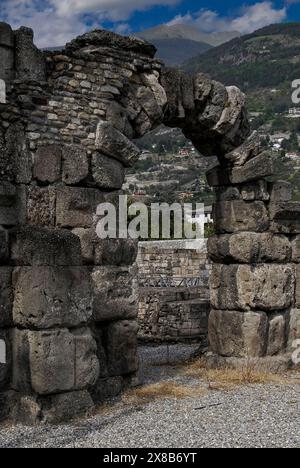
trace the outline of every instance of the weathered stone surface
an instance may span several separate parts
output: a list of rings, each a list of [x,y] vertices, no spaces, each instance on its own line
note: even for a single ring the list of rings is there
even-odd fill
[[[229,169],[219,165],[209,170],[206,174],[208,185],[212,187],[227,186],[231,185]]]
[[[286,181],[276,181],[278,182],[271,183],[269,189],[271,195],[270,196],[270,202],[272,203],[283,202],[287,202],[291,201],[293,189],[292,184]]]
[[[63,146],[62,153],[62,159],[63,163],[62,168],[63,168],[62,175],[62,179],[66,184],[71,185],[76,184],[86,179],[89,173],[89,164],[86,150],[78,146],[73,145]]]
[[[274,171],[273,160],[273,155],[266,151],[253,158],[240,167],[234,167],[231,172],[230,179],[233,184],[239,184],[250,181],[260,179],[267,176],[273,175]]]
[[[57,190],[56,215],[56,224],[58,227],[73,228],[81,227],[85,228],[89,228],[93,225],[93,221],[96,214],[98,204],[107,201],[105,194],[96,189],[81,188],[75,187],[66,187]]]
[[[32,158],[30,153],[27,147],[25,132],[23,125],[20,123],[15,123],[10,125],[6,133],[5,139],[6,141],[7,165],[7,173],[11,172],[11,176],[16,183],[22,184],[26,184],[30,182],[32,178]]]
[[[13,389],[24,392],[33,391],[39,394],[48,394],[71,390],[74,386],[75,380],[75,345],[73,337],[69,331],[64,329],[55,331],[33,331],[19,330],[15,329],[12,336],[13,350],[13,370],[12,385]]]
[[[248,312],[244,313],[236,311],[220,310],[212,310],[209,317],[209,341],[210,349],[216,354],[227,357],[260,357],[264,355],[265,351],[265,345],[267,334],[268,324],[267,315],[263,312]]]
[[[54,188],[50,187],[45,188],[37,187],[29,187],[27,195],[27,218],[28,224],[39,226],[45,226],[54,227],[55,223],[55,215],[56,193]]]
[[[162,86],[159,82],[158,76],[156,74],[152,73],[146,73],[142,75],[142,79],[145,84],[150,88],[153,93],[155,98],[158,105],[162,108],[167,104],[167,97],[165,89]],[[194,99],[192,99],[192,103],[194,104]]]
[[[45,59],[43,54],[33,43],[33,31],[29,28],[22,27],[15,32],[15,64],[17,72],[17,78],[23,80],[46,81],[46,72]]]
[[[108,326],[106,339],[108,363],[108,371],[110,376],[117,376],[130,374],[136,372],[138,368],[137,341],[138,324],[134,321],[123,320],[115,322]]]
[[[11,348],[9,332],[8,330],[0,330],[0,337],[1,345],[0,343],[2,353],[0,354],[3,359],[3,351],[5,351],[5,356],[6,362],[0,362],[0,392],[8,388],[8,384],[10,383],[11,373],[12,361]],[[5,345],[5,350],[3,350],[3,342]]]
[[[125,37],[107,30],[97,29],[78,37],[67,44],[67,51],[71,52],[82,49],[89,46],[90,50],[93,52],[94,48],[90,48],[90,46],[101,47],[110,47],[118,50],[123,50],[147,56],[153,58],[156,52],[156,48],[152,45],[145,41],[136,37]]]
[[[262,201],[267,202],[270,198],[267,188],[267,182],[263,180],[260,180],[236,186],[216,186],[215,189],[216,197],[217,201],[230,201],[234,200],[255,201]]]
[[[300,235],[298,235],[294,237],[291,242],[292,254],[292,261],[296,263],[300,263]]]
[[[295,341],[300,339],[300,309],[291,309],[289,316],[288,331],[288,351],[295,351],[295,346],[293,346]],[[299,347],[297,344],[297,348]]]
[[[76,389],[82,389],[90,385],[96,381],[98,376],[98,362],[95,352],[95,343],[89,331],[84,329],[73,334],[66,329],[43,331],[35,331],[19,330],[15,329],[12,336],[13,342],[13,375],[12,384],[14,389],[20,391],[33,391],[40,395],[48,395]]]
[[[14,296],[13,313],[14,323],[20,327],[47,329],[56,326],[76,326],[87,322],[92,317],[92,301],[90,285],[89,271],[85,268],[80,267],[76,268],[42,267],[19,267],[14,270],[13,276]]]
[[[273,262],[282,263],[291,261],[291,245],[287,237],[280,235],[275,235],[271,233],[264,233],[244,232],[229,235],[213,236],[208,239],[208,251],[211,259],[218,263],[262,263]]]
[[[277,355],[284,352],[285,348],[286,327],[286,323],[284,315],[278,314],[271,318],[269,322],[268,341],[267,350],[267,354],[272,356]]]
[[[113,127],[110,123],[106,122],[100,122],[97,127],[96,142],[96,148],[102,153],[103,153],[109,157],[119,160],[124,166],[129,167],[133,166],[139,158],[141,151],[129,140],[121,133]]]
[[[8,234],[6,230],[2,229],[0,229],[0,265],[6,262],[8,258],[9,254]]]
[[[14,79],[14,53],[13,49],[14,43],[14,37],[12,29],[8,24],[1,22],[0,25],[0,64],[1,62],[0,79],[1,79],[8,83]]]
[[[267,210],[265,204],[260,201],[249,203],[239,200],[217,202],[214,206],[214,211],[213,216],[215,223],[217,233],[233,233],[241,231],[247,231],[262,232],[267,230],[269,226],[269,219]]]
[[[114,398],[121,394],[124,389],[125,385],[124,378],[120,376],[104,378],[99,379],[93,389],[92,394],[93,398],[96,403],[103,403],[109,399]]]
[[[46,183],[51,183],[55,182],[59,180],[61,176],[61,159],[62,155],[60,146],[56,145],[48,145],[39,147],[34,157],[34,176],[38,181]]]
[[[239,265],[213,265],[210,281],[212,307],[218,310],[250,310],[248,309],[271,311],[278,311],[286,309],[293,304],[294,296],[294,286],[295,280],[294,267],[291,265],[279,265],[266,264],[257,266]]]
[[[42,422],[52,424],[56,424],[68,421],[75,418],[88,416],[93,409],[94,405],[91,396],[87,390],[82,390],[55,395],[40,398],[39,402],[42,408]]]
[[[129,239],[109,239],[101,240],[99,238],[95,244],[95,260],[94,258],[95,265],[129,265],[133,264],[136,258],[137,254],[137,249],[138,245],[137,241]]]
[[[242,166],[249,160],[257,156],[261,153],[262,149],[262,144],[261,137],[257,131],[254,131],[246,141],[240,146],[224,156],[229,160],[236,166]]]
[[[13,301],[12,278],[12,267],[1,266],[0,269],[0,328],[10,326],[12,322],[12,306]]]
[[[271,203],[269,209],[271,221],[270,230],[274,232],[289,234],[296,234],[300,233],[300,203],[291,201],[289,202],[285,202]]]
[[[98,378],[99,374],[99,362],[97,358],[97,347],[96,342],[91,333],[90,329],[80,329],[73,332],[75,339],[75,362],[76,388],[80,389],[93,386],[96,382]]]
[[[98,152],[92,155],[92,172],[93,180],[95,184],[98,188],[106,190],[121,189],[124,182],[125,176],[125,169],[122,163],[121,163],[115,159],[110,158]]]
[[[58,230],[47,228],[43,228],[32,226],[17,228],[10,233],[11,253],[11,259],[15,265],[32,266],[80,266],[82,263],[81,256],[80,239],[69,231],[64,229]]]
[[[295,266],[296,283],[295,296],[295,305],[300,308],[300,265],[298,264],[296,265]]]
[[[215,128],[220,134],[224,135],[230,132],[237,122],[245,105],[246,97],[244,93],[240,89],[235,86],[226,86],[227,96],[227,100],[226,105],[223,109],[220,119],[216,125]]]
[[[94,258],[95,242],[96,234],[94,229],[93,228],[89,229],[81,228],[76,228],[72,230],[72,233],[78,237],[80,242],[81,250],[81,255],[83,263],[87,265],[94,264]]]
[[[137,306],[135,297],[133,293],[132,282],[132,276],[129,267],[98,267],[93,270],[92,276],[92,280],[94,291],[93,319],[98,322],[120,319],[136,318],[137,314]]]

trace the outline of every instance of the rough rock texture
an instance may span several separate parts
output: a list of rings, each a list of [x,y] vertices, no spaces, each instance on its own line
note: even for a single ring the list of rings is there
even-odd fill
[[[268,152],[250,132],[243,93],[235,87],[227,87],[201,74],[190,76],[182,71],[166,68],[154,58],[155,48],[146,42],[99,30],[80,36],[60,51],[42,52],[33,44],[33,32],[25,27],[13,32],[9,25],[0,23],[0,72],[1,86],[0,95],[0,338],[6,347],[7,361],[0,367],[0,418],[10,416],[25,423],[54,422],[84,413],[92,408],[91,394],[97,402],[119,392],[134,379],[137,368],[137,305],[133,285],[136,245],[127,239],[102,241],[96,234],[97,224],[101,217],[97,208],[103,201],[118,204],[125,169],[137,162],[140,152],[133,141],[162,124],[180,128],[203,155],[217,155],[220,165],[208,174],[209,183],[216,189],[216,238],[209,244],[214,265],[212,283],[212,303],[215,310],[210,317],[211,346],[216,353],[227,356],[244,356],[247,348],[255,356],[277,355],[291,350],[293,338],[299,335],[300,280],[298,238],[300,232],[299,203],[290,202],[290,187],[283,183],[268,184],[263,178],[272,172],[272,162]]]

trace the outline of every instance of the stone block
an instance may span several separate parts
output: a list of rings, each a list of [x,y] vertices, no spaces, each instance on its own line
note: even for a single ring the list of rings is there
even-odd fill
[[[1,62],[0,78],[9,84],[14,78],[14,35],[12,29],[8,24],[1,22],[0,25],[0,64]]]
[[[81,227],[85,228],[89,228],[93,225],[94,217],[95,219],[98,204],[107,201],[105,192],[103,193],[96,189],[92,189],[73,187],[65,187],[57,190],[56,215],[56,223],[58,227],[73,228]]]
[[[110,376],[114,376],[127,375],[136,372],[138,368],[137,339],[138,326],[136,322],[131,320],[124,320],[122,321],[118,321],[113,323],[108,326],[106,338],[105,337],[108,362],[108,371]]]
[[[292,261],[296,263],[300,263],[300,235],[298,235],[294,237],[291,242],[292,254]]]
[[[0,228],[0,265],[5,263],[6,262],[7,262],[9,255],[9,249],[8,232],[5,230]]]
[[[129,265],[133,264],[136,259],[137,255],[138,244],[137,241],[129,239],[106,239],[102,240],[97,238],[95,245],[95,265]]]
[[[245,312],[222,310],[212,310],[209,317],[209,345],[212,352],[225,357],[262,357],[265,352],[265,348],[267,337],[268,324],[267,315],[263,312]]]
[[[102,403],[110,399],[119,396],[123,392],[125,384],[124,378],[120,376],[104,378],[99,379],[94,387],[93,386],[92,393],[93,399],[97,404]]]
[[[283,202],[287,202],[291,201],[293,189],[292,184],[286,181],[277,181],[269,184],[270,198],[270,202],[272,203]]]
[[[89,163],[87,154],[86,150],[81,147],[73,145],[69,145],[62,148],[62,155],[63,165],[62,180],[68,185],[72,185],[77,184],[87,178],[89,174]]]
[[[12,355],[10,339],[9,331],[7,330],[0,329],[0,346],[1,350],[0,371],[0,392],[6,390],[10,382],[11,377],[12,361]]]
[[[69,231],[64,229],[57,230],[57,229],[37,227],[33,226],[26,226],[14,230],[10,233],[11,255],[11,259],[15,265],[30,266],[79,266],[82,264],[81,255],[80,241],[77,236],[73,234]]]
[[[272,356],[277,355],[281,353],[284,353],[285,349],[286,341],[286,323],[285,316],[281,314],[277,314],[269,319],[269,323],[268,340],[267,351],[267,355]]]
[[[137,314],[137,302],[133,290],[133,278],[130,269],[124,266],[122,267],[97,267],[93,269],[92,277],[94,301],[93,310],[93,317],[94,321],[98,322],[122,319],[129,319],[136,318]]]
[[[208,239],[208,252],[211,259],[218,263],[264,263],[273,262],[282,263],[291,261],[291,245],[287,237],[270,233],[241,232],[234,234],[227,234],[219,236],[213,236]]]
[[[293,345],[296,340],[300,340],[300,309],[293,308],[290,312],[288,319],[289,323],[288,324],[288,341],[287,345],[288,347],[288,351],[292,351],[291,352],[295,351],[295,347]],[[297,348],[299,347],[298,345]]]
[[[42,51],[39,50],[33,43],[33,32],[30,28],[22,27],[15,32],[15,65],[18,79],[27,81],[31,80],[36,81],[46,81],[46,66],[45,57]]]
[[[60,145],[48,145],[46,146],[40,146],[37,150],[34,157],[34,177],[39,181],[45,183],[53,183],[61,179],[61,175],[62,153]]]
[[[126,137],[109,123],[107,122],[100,122],[97,127],[96,142],[96,148],[102,153],[110,157],[118,160],[126,167],[130,167],[134,165],[139,158],[141,151]]]
[[[87,417],[94,408],[94,404],[89,392],[86,389],[81,391],[76,391],[40,398],[39,401],[42,408],[42,422],[50,424],[55,424],[64,423],[74,418]]]
[[[206,173],[206,175],[207,181],[209,186],[214,187],[219,187],[230,186],[231,184],[230,178],[229,175],[229,169],[219,165],[213,168]]]
[[[291,201],[289,202],[283,202],[271,203],[269,207],[270,216],[271,220],[270,231],[287,234],[296,234],[300,233],[300,203],[295,201]]]
[[[264,152],[250,160],[240,167],[234,167],[231,172],[230,179],[233,184],[239,184],[255,180],[261,179],[265,177],[273,175],[274,171],[274,159],[272,155],[268,152]]]
[[[48,329],[56,326],[60,327],[67,326],[73,327],[88,322],[92,315],[92,301],[90,285],[90,275],[88,269],[84,267],[73,268],[57,267],[19,267],[14,270],[13,277],[14,296],[13,311],[13,317],[15,325],[27,328],[33,328]]]
[[[72,230],[72,233],[78,237],[80,242],[81,248],[81,255],[83,263],[87,265],[92,264],[94,264],[94,256],[95,244],[94,246],[97,237],[94,229],[76,228]]]
[[[242,145],[235,149],[225,155],[226,159],[230,160],[235,166],[242,166],[249,160],[257,156],[261,153],[262,149],[262,139],[258,132],[254,131],[250,136]]]
[[[1,266],[0,269],[0,328],[9,327],[12,323],[12,311],[13,300],[12,277],[12,267],[5,267]]]
[[[115,159],[107,157],[103,154],[97,152],[92,154],[92,171],[93,181],[95,185],[100,189],[109,190],[117,190],[121,189],[124,182],[125,176],[125,169],[122,163]]]
[[[27,219],[29,224],[40,226],[44,226],[55,227],[55,216],[56,194],[55,189],[50,187],[45,188],[37,187],[29,187],[27,194]]]
[[[284,310],[288,308],[293,304],[295,287],[295,274],[293,265],[280,265],[265,264],[256,266],[240,265],[213,265],[210,280],[211,303],[213,308],[217,310],[241,310],[246,311],[251,309],[258,310],[263,310],[268,312]]]
[[[98,360],[97,355],[97,346],[96,342],[91,333],[90,329],[80,329],[78,330],[74,330],[73,333],[75,341],[75,371],[76,379],[75,384],[77,389],[80,389],[93,386],[96,382],[98,378],[100,369]]]
[[[11,169],[14,181],[19,184],[26,184],[30,183],[32,176],[32,165],[33,163],[31,154],[28,149],[25,131],[23,125],[20,123],[16,123],[10,125],[6,133],[6,147],[8,171]]]
[[[95,383],[98,377],[99,367],[96,355],[96,344],[88,329],[77,330],[74,334],[65,329],[42,331],[32,331],[15,329],[12,333],[13,365],[12,389],[23,392],[34,392],[40,395],[49,395],[79,389],[83,389]]]
[[[0,206],[10,207],[14,205],[16,198],[16,187],[10,183],[3,181],[5,182],[1,182],[0,189]]]
[[[232,233],[242,231],[247,231],[262,232],[267,230],[269,226],[269,219],[267,210],[265,205],[262,201],[250,202],[245,202],[240,200],[217,202],[214,206],[214,211],[213,216],[215,223],[217,233]]]

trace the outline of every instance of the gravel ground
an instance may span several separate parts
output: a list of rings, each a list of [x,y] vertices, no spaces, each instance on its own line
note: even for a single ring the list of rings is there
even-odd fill
[[[259,385],[244,387],[227,392],[223,391],[208,392],[198,397],[191,397],[178,400],[171,399],[155,400],[149,404],[130,406],[123,403],[117,403],[113,406],[99,411],[97,415],[85,420],[77,421],[67,425],[30,428],[21,426],[0,428],[0,447],[74,447],[133,448],[138,447],[157,448],[246,447],[265,447],[300,448],[300,385],[273,385]],[[191,386],[200,383],[194,379],[182,377],[174,365],[194,352],[194,347],[174,346],[167,351],[166,347],[151,348],[143,347],[140,351],[143,363],[139,378],[146,383],[169,380],[181,382]]]

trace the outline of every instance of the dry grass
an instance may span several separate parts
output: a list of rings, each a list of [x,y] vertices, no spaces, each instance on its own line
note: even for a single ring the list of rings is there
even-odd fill
[[[260,370],[255,362],[248,362],[239,369],[230,367],[226,367],[218,369],[214,369],[208,368],[203,360],[197,360],[187,366],[182,370],[183,374],[191,377],[198,378],[205,381],[209,389],[214,390],[229,390],[239,386],[254,384],[267,384],[271,383],[278,384],[289,383],[285,374],[275,374],[267,371],[267,370]]]
[[[164,382],[160,382],[141,387],[130,391],[126,393],[123,399],[126,403],[134,404],[141,403],[148,403],[156,399],[180,399],[188,397],[194,397],[203,394],[204,390],[203,385],[194,387],[187,386],[176,383],[169,381]]]

